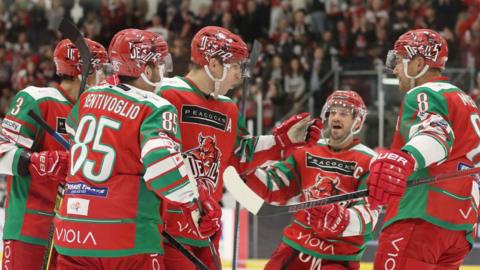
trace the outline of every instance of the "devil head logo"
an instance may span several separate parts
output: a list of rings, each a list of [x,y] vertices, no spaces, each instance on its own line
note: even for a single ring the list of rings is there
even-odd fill
[[[339,188],[340,183],[340,179],[337,177],[333,178],[325,176],[322,176],[320,173],[316,175],[314,185],[308,188],[303,191],[306,200],[310,200],[322,198],[340,194],[345,192]]]
[[[214,192],[216,188],[216,185],[218,177],[218,173],[220,165],[220,161],[221,153],[217,145],[216,136],[204,136],[201,132],[198,137],[198,147],[187,152],[187,158],[189,161],[194,175],[197,180],[204,182],[209,189],[210,192]]]

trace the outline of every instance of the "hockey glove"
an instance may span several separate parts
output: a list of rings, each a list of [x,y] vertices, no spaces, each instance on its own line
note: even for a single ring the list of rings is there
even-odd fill
[[[342,234],[348,226],[350,219],[349,211],[344,207],[337,204],[329,204],[306,210],[308,214],[308,222],[314,231],[321,236],[326,237],[336,237]]]
[[[220,229],[221,225],[221,219],[222,211],[220,206],[216,200],[208,194],[208,190],[202,185],[199,185],[199,192],[200,196],[199,200],[201,204],[203,212],[201,216],[197,204],[193,202],[183,205],[183,210],[187,217],[190,222],[190,226],[196,229],[200,237],[205,238],[211,237],[213,235]]]
[[[321,137],[321,132],[323,128],[323,124],[321,120],[317,118],[313,120],[313,123],[311,123],[307,130],[307,134],[306,141],[308,145],[315,145],[317,142]]]
[[[280,145],[283,149],[293,147],[304,145],[307,136],[308,122],[310,119],[309,113],[301,113],[303,114],[294,115],[285,121],[279,126],[274,129],[273,133],[276,143]]]
[[[369,197],[370,209],[374,209],[380,205],[384,205],[399,201],[405,192],[407,184],[407,179],[413,171],[414,169],[415,160],[407,153],[400,151],[387,151],[379,154],[370,166],[370,176],[367,182],[369,193]]]
[[[68,152],[64,151],[44,151],[40,152],[35,152],[31,154],[29,168],[30,175],[34,176],[38,176],[45,177],[51,180],[56,181],[65,181],[68,171],[69,160],[69,156]]]

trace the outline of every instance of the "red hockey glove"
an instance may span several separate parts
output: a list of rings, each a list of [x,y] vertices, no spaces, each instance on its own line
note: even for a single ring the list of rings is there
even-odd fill
[[[400,151],[387,151],[379,154],[370,166],[370,176],[367,182],[369,193],[369,197],[370,209],[374,209],[378,206],[392,203],[400,200],[404,193],[407,185],[406,181],[414,169],[415,160],[407,153]]]
[[[216,200],[212,196],[208,194],[208,190],[203,185],[199,185],[199,192],[200,196],[199,200],[201,204],[204,213],[201,217],[196,203],[190,203],[183,205],[183,210],[186,215],[191,227],[196,229],[198,233],[201,237],[206,238],[210,237],[216,233],[220,229],[221,225],[221,219],[222,211],[220,206]]]
[[[57,181],[65,181],[68,171],[69,160],[69,156],[68,152],[64,151],[44,151],[40,152],[33,152],[30,158],[30,163],[28,168],[31,175],[46,177],[52,180]]]
[[[344,207],[337,204],[329,204],[305,210],[309,213],[308,214],[309,219],[308,222],[314,231],[320,235],[327,237],[334,237],[338,236],[343,233],[348,225],[350,220],[350,216],[348,210]]]
[[[306,141],[308,145],[315,145],[317,142],[321,137],[321,132],[323,128],[323,124],[321,120],[319,119],[315,119],[314,118],[313,123],[311,123],[307,130],[307,134]]]
[[[308,113],[301,113],[303,114],[294,115],[285,121],[279,126],[273,130],[273,134],[275,138],[275,142],[281,146],[282,148],[286,148],[300,146],[305,144],[305,140],[307,136],[307,128],[308,122],[310,118]]]

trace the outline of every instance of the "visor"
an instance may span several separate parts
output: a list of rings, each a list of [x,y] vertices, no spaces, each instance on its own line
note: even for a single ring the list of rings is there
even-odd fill
[[[387,72],[393,72],[394,69],[396,65],[402,61],[402,57],[394,50],[390,50],[387,55],[385,63],[385,68]]]

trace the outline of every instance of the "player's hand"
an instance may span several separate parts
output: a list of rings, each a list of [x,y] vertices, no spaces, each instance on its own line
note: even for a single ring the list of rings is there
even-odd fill
[[[317,142],[321,137],[323,126],[322,120],[318,118],[314,118],[316,119],[313,119],[308,128],[307,131],[306,141],[307,145],[315,145]]]
[[[308,214],[308,222],[314,231],[318,234],[327,237],[334,237],[338,236],[344,232],[348,225],[350,220],[350,216],[348,210],[344,207],[337,204],[329,204],[305,210]]]
[[[209,194],[208,189],[203,185],[199,185],[199,197],[202,207],[204,214],[200,217],[199,228],[200,235],[204,237],[209,237],[213,235],[220,229],[221,225],[221,219],[222,211],[221,207],[218,202],[214,199],[213,194]]]
[[[280,145],[282,148],[286,148],[299,146],[304,145],[307,137],[308,131],[307,133],[310,117],[309,113],[301,113],[303,114],[294,115],[285,121],[279,126],[273,130],[273,134],[275,138],[276,143]]]
[[[69,160],[69,156],[68,152],[64,151],[44,151],[40,152],[33,152],[30,158],[30,163],[28,168],[31,175],[46,177],[51,180],[56,181],[65,181],[68,171]]]
[[[221,225],[221,219],[222,211],[220,206],[213,196],[209,195],[207,189],[203,185],[199,185],[199,199],[203,212],[201,216],[197,204],[193,202],[192,203],[188,203],[182,206],[184,213],[186,214],[191,226],[196,230],[200,237],[206,238],[210,237],[216,233],[220,229]]]
[[[379,154],[370,166],[370,175],[367,182],[369,193],[369,197],[370,209],[375,209],[377,206],[389,204],[400,200],[406,189],[407,183],[407,179],[413,171],[414,169],[415,160],[409,154],[402,151],[387,151]]]

